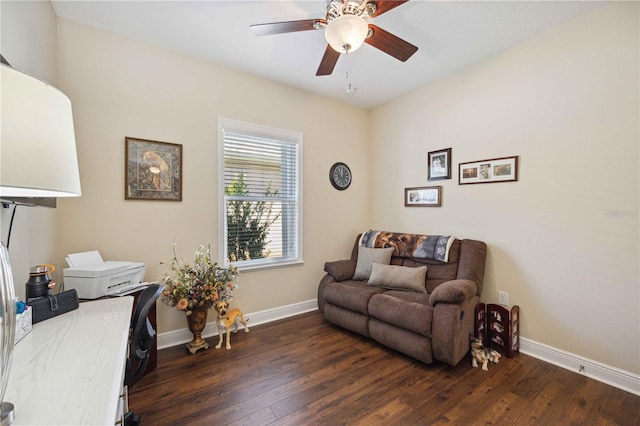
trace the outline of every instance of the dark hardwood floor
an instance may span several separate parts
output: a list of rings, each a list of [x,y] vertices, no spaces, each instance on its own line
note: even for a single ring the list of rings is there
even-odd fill
[[[208,339],[210,348],[191,355],[181,346],[158,351],[158,368],[130,388],[129,407],[141,416],[144,425],[184,424],[223,425],[433,425],[438,424],[461,425],[484,424],[519,425],[640,425],[640,397],[522,354],[489,367],[489,371],[471,368],[468,356],[455,367],[436,362],[426,365],[383,347],[374,342],[328,324],[317,311],[275,322],[253,327],[249,333],[240,332],[231,335],[232,350],[214,349],[218,337]]]

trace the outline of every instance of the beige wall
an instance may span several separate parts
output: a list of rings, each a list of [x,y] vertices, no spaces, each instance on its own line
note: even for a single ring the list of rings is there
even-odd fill
[[[1,53],[14,68],[55,85],[57,73],[56,66],[56,44],[57,18],[49,2],[33,2],[1,1],[0,6],[0,39]],[[55,227],[57,210],[48,208],[17,207],[11,234],[9,250],[17,298],[25,300],[25,284],[28,278],[30,266],[45,263],[53,263],[55,256]],[[0,217],[2,242],[6,245],[8,239],[9,229],[13,207],[7,209],[0,207]]]
[[[179,254],[189,261],[200,244],[210,242],[217,253],[218,231],[218,117],[303,132],[304,266],[241,273],[234,303],[246,312],[255,312],[314,299],[325,261],[348,253],[355,235],[367,221],[366,195],[368,190],[366,161],[368,112],[314,95],[256,78],[199,60],[64,20],[59,20],[58,35],[61,87],[73,101],[83,197],[60,203],[58,264],[66,253],[99,249],[105,259],[141,261],[147,264],[146,280],[159,280],[167,267],[159,262],[170,262],[172,242],[176,241]],[[183,202],[124,200],[124,136],[183,144]],[[328,180],[328,170],[336,160],[349,163],[355,176],[352,186],[345,192],[334,191]],[[159,304],[159,332],[186,328],[185,314]]]
[[[511,303],[521,307],[523,337],[635,373],[640,373],[639,184],[639,64],[638,3],[617,3],[586,15],[373,111],[370,120],[372,140],[372,165],[386,173],[372,174],[372,200],[373,210],[372,226],[389,230],[448,234],[484,240],[489,246],[484,301],[497,302],[497,290],[508,291]],[[520,156],[519,182],[458,186],[457,163],[512,155]],[[443,207],[423,209],[402,207],[402,188],[423,185],[443,185]],[[454,179],[427,183],[425,166],[427,151],[453,147]]]

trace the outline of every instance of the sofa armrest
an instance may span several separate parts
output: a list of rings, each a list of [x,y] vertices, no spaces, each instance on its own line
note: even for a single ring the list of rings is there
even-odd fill
[[[336,281],[341,281],[348,280],[352,278],[355,272],[356,268],[356,261],[350,260],[342,260],[327,262],[324,265],[324,271],[334,277]]]
[[[475,295],[477,290],[477,286],[475,282],[465,279],[458,279],[454,280],[448,281],[437,286],[431,294],[428,302],[432,305],[436,305],[438,303],[448,303],[459,304]]]

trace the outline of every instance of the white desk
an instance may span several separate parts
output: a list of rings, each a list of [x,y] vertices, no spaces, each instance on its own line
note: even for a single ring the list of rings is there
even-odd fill
[[[33,325],[32,331],[19,342],[15,348],[5,400],[15,405],[14,425],[29,424],[39,424],[113,425],[117,417],[119,395],[122,391],[133,297],[121,297],[81,303],[78,309]]]

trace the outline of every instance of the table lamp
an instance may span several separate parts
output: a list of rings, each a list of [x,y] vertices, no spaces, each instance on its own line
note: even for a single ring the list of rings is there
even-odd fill
[[[0,199],[15,197],[65,197],[81,195],[71,103],[66,95],[51,85],[14,69],[4,61],[0,68]],[[15,337],[15,290],[8,251],[4,244],[0,244],[0,306],[2,318],[0,329],[0,381],[1,425],[9,424],[14,420],[13,404],[4,400],[9,376]]]

